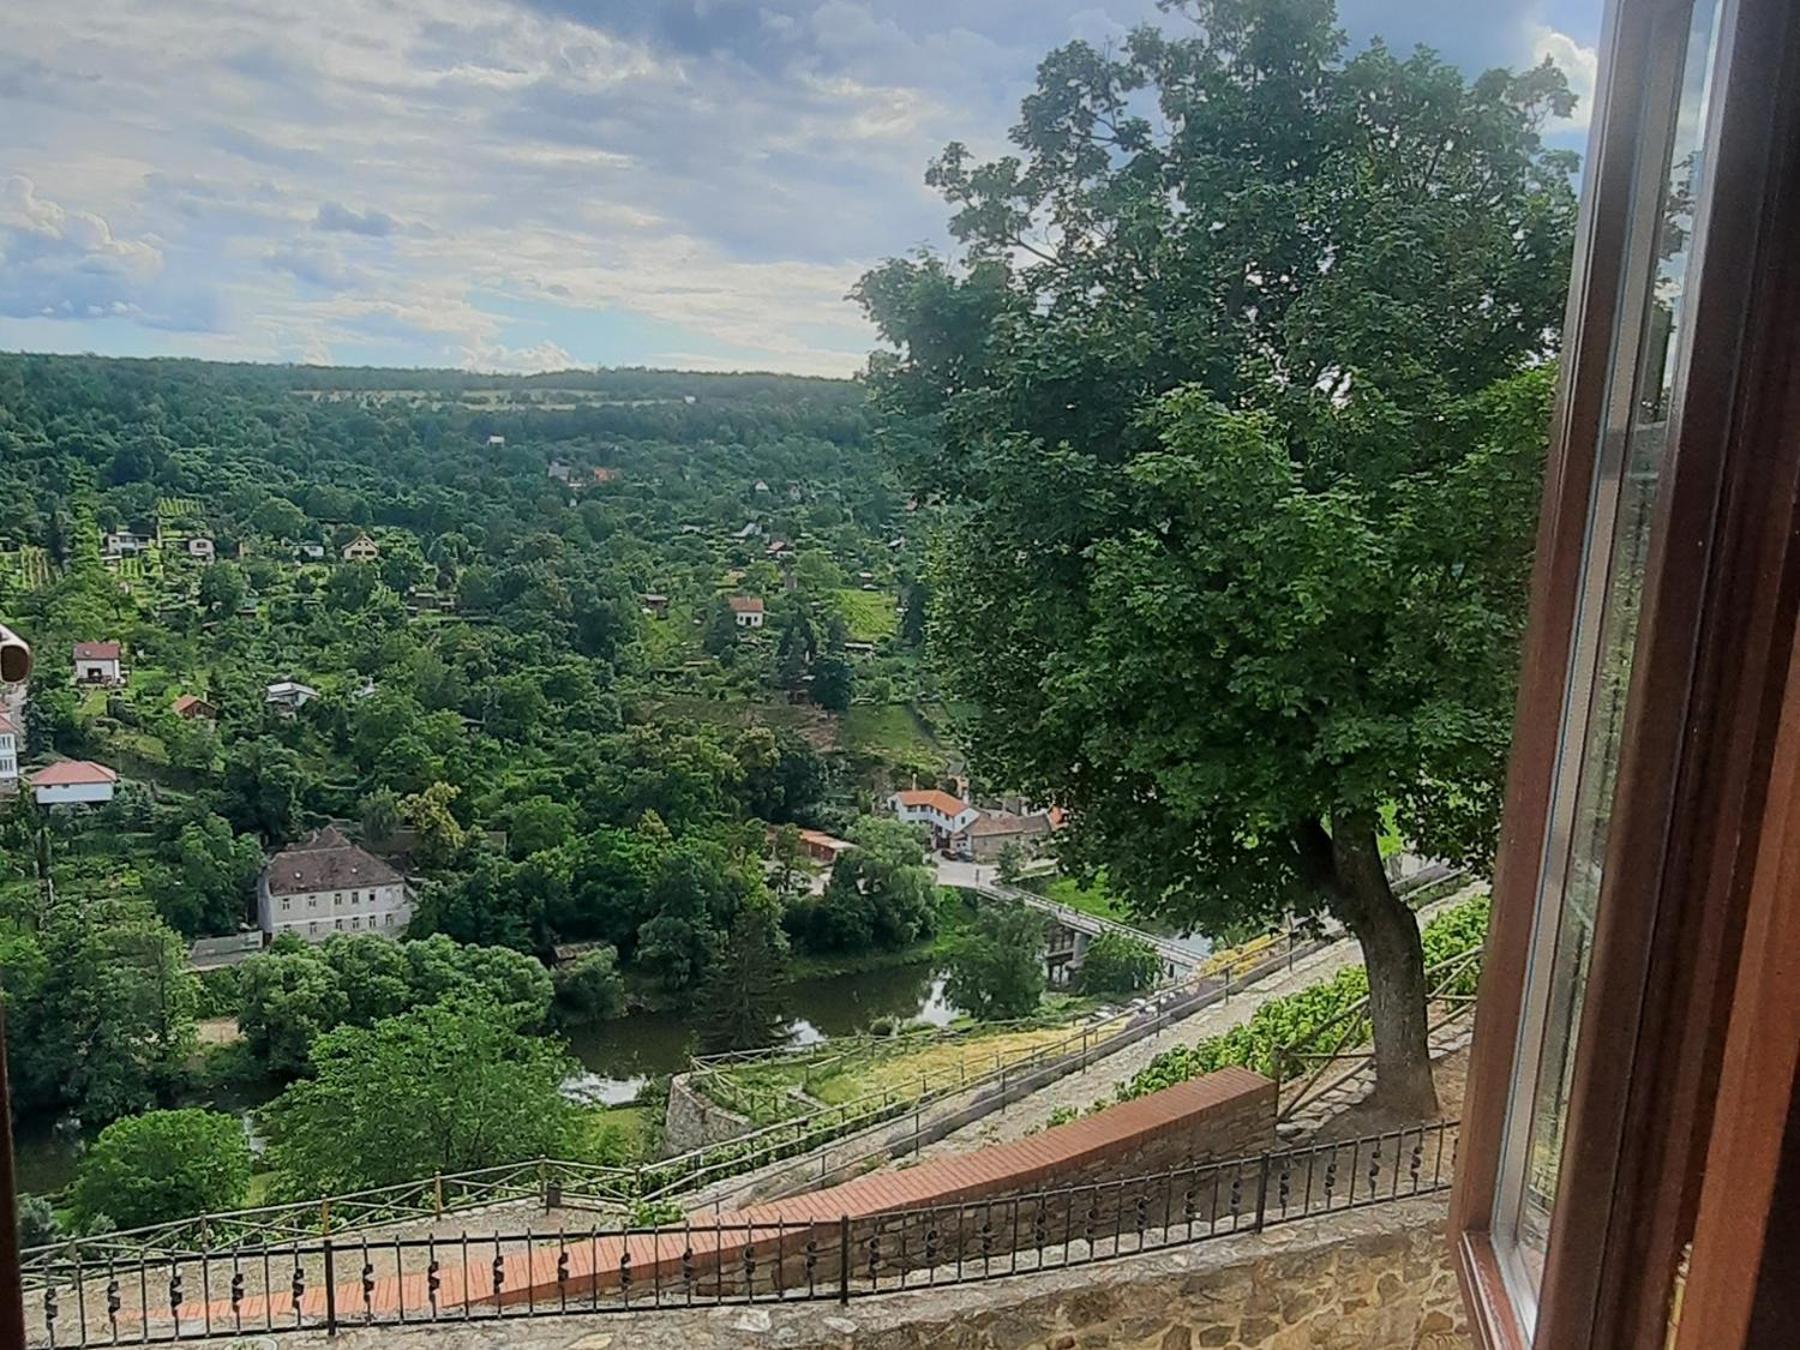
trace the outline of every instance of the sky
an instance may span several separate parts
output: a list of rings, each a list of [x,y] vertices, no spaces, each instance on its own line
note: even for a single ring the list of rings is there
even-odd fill
[[[610,364],[850,375],[876,341],[846,292],[871,264],[922,245],[946,248],[946,206],[922,183],[925,165],[951,139],[998,154],[1043,54],[1072,39],[1116,44],[1138,23],[1178,24],[1148,0],[89,0],[16,0],[0,5],[0,349],[525,371]],[[1377,33],[1402,51],[1422,42],[1471,72],[1554,57],[1583,101],[1554,142],[1583,147],[1602,0],[1339,0],[1340,21],[1355,48]]]

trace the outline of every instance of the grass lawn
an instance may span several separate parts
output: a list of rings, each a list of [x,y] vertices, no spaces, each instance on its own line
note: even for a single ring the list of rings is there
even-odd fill
[[[833,603],[848,628],[850,639],[856,641],[874,642],[893,635],[897,631],[896,596],[889,592],[844,588],[832,593]]]
[[[745,1066],[731,1071],[733,1108],[747,1108],[758,1124],[801,1114],[806,1109],[803,1101],[788,1094],[796,1087],[826,1105],[839,1105],[891,1091],[894,1100],[911,1101],[926,1093],[942,1092],[1024,1060],[1034,1053],[1066,1041],[1074,1034],[1066,1024],[974,1030],[961,1037],[932,1040],[897,1038],[891,1043],[849,1049],[835,1057],[825,1045],[818,1054]],[[1086,1009],[1086,1003],[1069,1001],[1066,1014]]]
[[[1091,887],[1082,887],[1071,877],[1057,877],[1050,882],[1046,897],[1057,903],[1095,916],[1126,923],[1131,922],[1131,916],[1122,901],[1107,889],[1105,872],[1100,872]]]
[[[840,747],[848,752],[877,758],[902,768],[933,774],[947,763],[946,751],[908,704],[858,704],[849,709],[841,720],[838,738]]]
[[[581,1160],[602,1164],[624,1166],[648,1160],[652,1141],[652,1123],[649,1117],[649,1108],[634,1105],[586,1109],[581,1113],[579,1134],[576,1144],[576,1157]]]

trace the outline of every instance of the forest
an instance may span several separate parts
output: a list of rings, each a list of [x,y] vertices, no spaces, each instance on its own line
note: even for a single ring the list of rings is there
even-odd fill
[[[776,984],[791,957],[821,965],[909,949],[932,937],[941,907],[910,832],[870,814],[891,786],[938,779],[953,766],[946,707],[922,661],[922,523],[872,449],[863,391],[851,382],[638,371],[574,372],[552,383],[416,371],[331,370],[0,354],[0,613],[34,645],[38,666],[17,714],[24,772],[59,758],[97,760],[121,775],[115,799],[94,811],[40,810],[27,790],[0,805],[0,965],[13,1003],[9,1039],[20,1118],[89,1129],[249,1078],[281,1084],[311,1071],[315,1040],[419,1007],[480,1003],[507,1034],[565,1028],[641,1005],[690,1012],[712,1044],[758,1043],[780,1033]],[[196,977],[187,945],[249,925],[265,857],[330,820],[403,868],[419,899],[404,970],[391,943],[345,936],[314,950],[285,937],[261,957]],[[79,687],[69,676],[75,643],[120,643],[123,682]],[[826,828],[861,845],[831,878],[797,852],[793,827]],[[200,1044],[208,1020],[236,1018],[242,1039]],[[298,709],[268,699],[278,681],[314,694]],[[762,601],[762,625],[741,628],[730,601]],[[343,548],[370,539],[379,557],[347,563]],[[709,991],[708,971],[733,963],[729,987]]]

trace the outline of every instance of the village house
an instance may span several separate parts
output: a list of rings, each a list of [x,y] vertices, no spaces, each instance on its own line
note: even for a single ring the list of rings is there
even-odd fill
[[[664,619],[668,616],[670,600],[667,595],[659,593],[647,593],[641,597],[643,613],[654,618]]]
[[[490,447],[504,447],[507,443],[505,435],[491,434],[486,439],[485,444]]]
[[[596,485],[603,485],[614,481],[618,476],[618,469],[604,466],[595,466],[590,470],[592,482]]]
[[[11,795],[17,792],[20,775],[18,757],[19,728],[5,712],[0,711],[0,795]]]
[[[203,563],[212,563],[215,558],[215,545],[212,539],[202,536],[192,536],[186,540],[185,548],[188,558]]]
[[[360,534],[341,549],[341,560],[350,563],[367,563],[377,561],[380,556],[379,546],[366,534]]]
[[[983,812],[967,831],[968,851],[976,863],[995,863],[1008,844],[1017,844],[1028,856],[1035,856],[1054,831],[1054,820],[1050,812],[1020,814],[1005,810]]]
[[[113,559],[138,556],[150,550],[153,542],[150,538],[139,535],[128,529],[109,533],[104,536],[103,547],[103,554],[106,558]]]
[[[30,780],[34,799],[40,807],[101,805],[111,801],[115,794],[118,775],[114,770],[92,761],[68,760],[53,763],[35,772]]]
[[[216,721],[218,714],[217,707],[205,699],[189,694],[182,694],[175,699],[172,705],[172,710],[175,715],[185,720],[197,720]]]
[[[547,476],[556,481],[565,484],[570,482],[572,470],[570,465],[559,460],[552,460],[547,467]]]
[[[120,644],[114,640],[93,642],[76,642],[73,651],[74,680],[77,684],[90,685],[118,684],[123,682]]]
[[[265,704],[273,707],[284,716],[291,716],[308,703],[319,696],[319,692],[314,688],[293,680],[282,680],[267,685],[265,693]]]
[[[742,629],[762,629],[765,617],[764,604],[760,597],[741,595],[729,596],[727,602],[738,627]]]
[[[799,829],[798,834],[802,848],[808,858],[827,866],[833,865],[842,854],[856,846],[850,842],[815,829]]]
[[[966,831],[981,815],[977,809],[949,793],[938,789],[908,789],[893,794],[889,799],[889,807],[898,818],[910,824],[924,824],[930,829],[933,849],[956,852],[966,843]]]
[[[326,555],[326,550],[324,544],[314,541],[302,541],[296,545],[295,550],[296,558],[301,561],[323,561]]]
[[[351,842],[335,827],[326,827],[271,857],[258,883],[258,925],[270,939],[288,933],[314,944],[340,932],[372,932],[398,938],[413,915],[413,899],[400,872]]]

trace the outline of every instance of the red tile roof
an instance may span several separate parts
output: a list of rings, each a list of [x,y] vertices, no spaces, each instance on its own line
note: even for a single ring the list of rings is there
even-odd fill
[[[19,734],[19,728],[5,712],[0,711],[0,734]]]
[[[101,642],[78,642],[74,644],[74,659],[79,660],[119,660],[121,655],[121,645],[115,641],[103,641]]]
[[[118,775],[115,771],[103,765],[89,761],[69,760],[55,762],[39,770],[32,775],[31,782],[34,787],[93,785],[117,782]]]
[[[969,809],[966,803],[946,792],[936,789],[928,790],[908,789],[895,794],[902,806],[915,809],[927,808],[935,810],[947,817],[953,818]]]
[[[189,694],[182,694],[173,702],[172,709],[178,716],[213,716],[215,711],[212,705],[202,698]]]
[[[733,613],[762,613],[764,609],[764,602],[760,597],[735,595],[728,598],[728,604]]]

